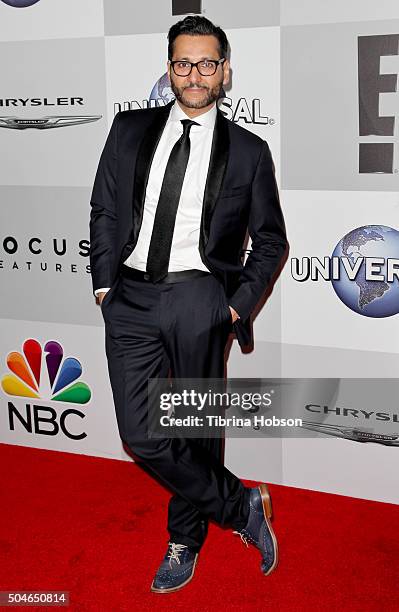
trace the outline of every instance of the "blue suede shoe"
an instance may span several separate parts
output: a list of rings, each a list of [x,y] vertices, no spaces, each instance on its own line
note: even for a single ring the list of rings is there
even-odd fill
[[[266,484],[262,484],[257,487],[250,489],[250,510],[247,525],[243,529],[232,532],[239,535],[244,543],[248,546],[248,541],[256,546],[260,551],[262,555],[261,570],[266,575],[270,574],[277,566],[278,558],[278,549],[276,537],[273,531],[270,521],[272,514],[272,508],[270,495]]]
[[[198,555],[199,553],[191,551],[187,545],[172,542],[168,542],[168,549],[162,562],[158,569],[150,589],[152,592],[165,593],[176,591],[186,585],[193,577]]]

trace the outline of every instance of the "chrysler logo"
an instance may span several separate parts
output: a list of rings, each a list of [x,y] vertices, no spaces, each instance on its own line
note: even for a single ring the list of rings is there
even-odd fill
[[[97,121],[103,116],[101,114],[96,116],[47,116],[35,119],[31,118],[8,117],[0,116],[0,128],[23,130],[30,128],[41,129],[47,129],[63,127],[87,123]]]
[[[399,446],[399,433],[395,434],[387,434],[371,432],[369,430],[352,427],[337,425],[330,425],[316,422],[302,421],[302,427],[306,429],[327,435],[363,443],[372,442],[388,446]]]

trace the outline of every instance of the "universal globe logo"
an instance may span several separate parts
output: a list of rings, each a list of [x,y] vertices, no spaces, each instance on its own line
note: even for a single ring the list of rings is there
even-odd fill
[[[218,107],[226,118],[235,122],[243,122],[247,124],[256,124],[273,126],[276,122],[275,118],[261,114],[261,100],[258,98],[249,99],[244,97],[234,100],[226,96],[226,93],[222,87],[217,103]],[[116,113],[122,110],[132,110],[164,106],[175,99],[170,83],[168,74],[164,73],[156,82],[151,91],[149,98],[141,101],[133,100],[114,103],[114,112]]]
[[[0,0],[4,3],[12,7],[19,8],[25,8],[33,5],[37,3],[39,0]]]
[[[250,100],[241,96],[235,103],[232,98],[226,97],[226,93],[222,87],[217,103],[218,107],[226,118],[235,122],[243,121],[247,124],[275,125],[275,119],[271,117],[261,115],[261,100],[257,98]],[[174,94],[171,87],[168,74],[164,73],[158,80],[153,87],[148,101],[150,107],[167,104],[175,98]]]
[[[339,241],[330,257],[319,258],[315,257],[291,258],[291,275],[297,281],[303,282],[308,280],[317,281],[321,279],[330,281],[336,294],[343,303],[354,312],[367,317],[380,318],[389,317],[399,313],[399,232],[391,227],[380,225],[369,225],[359,227],[349,232]]]
[[[159,100],[165,105],[172,101],[175,97],[173,92],[171,88],[170,81],[167,73],[164,73],[158,80],[155,84],[150,94],[149,101],[153,103],[152,105],[156,105],[156,102]]]
[[[399,232],[389,227],[371,225],[357,228],[343,237],[334,249],[332,259],[339,258],[339,274],[332,277],[332,284],[336,293],[343,303],[354,311],[365,316],[378,318],[393,316],[399,312]]]

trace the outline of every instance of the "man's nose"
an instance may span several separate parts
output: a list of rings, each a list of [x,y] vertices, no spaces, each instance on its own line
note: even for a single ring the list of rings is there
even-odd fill
[[[201,76],[198,70],[198,68],[197,66],[193,66],[192,69],[190,76],[190,81],[194,83],[201,81]]]

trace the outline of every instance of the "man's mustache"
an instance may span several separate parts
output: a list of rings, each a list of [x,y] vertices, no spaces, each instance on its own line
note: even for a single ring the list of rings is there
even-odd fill
[[[184,85],[183,89],[190,88],[201,88],[208,89],[208,87],[204,85],[189,84],[185,86]]]

